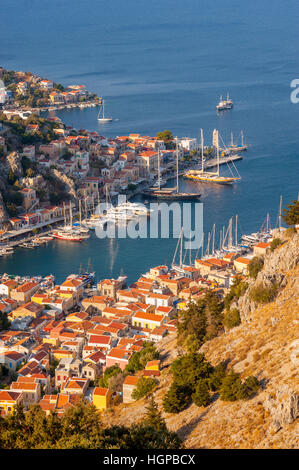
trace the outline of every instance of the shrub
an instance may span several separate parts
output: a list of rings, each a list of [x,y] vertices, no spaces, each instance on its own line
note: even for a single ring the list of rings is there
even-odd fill
[[[219,390],[222,384],[222,382],[226,374],[226,366],[225,362],[220,362],[214,369],[208,380],[208,384],[211,391],[215,391]]]
[[[259,285],[254,286],[250,289],[249,296],[252,301],[256,303],[268,303],[274,300],[278,292],[278,287],[277,283],[275,283],[268,287],[263,285],[262,283],[257,284]]]
[[[210,397],[209,388],[206,380],[202,379],[200,379],[197,384],[195,388],[195,392],[192,395],[192,399],[195,404],[199,407],[208,405],[210,401]]]
[[[224,401],[235,401],[241,398],[242,390],[242,382],[240,376],[240,374],[236,373],[232,370],[223,380],[220,389],[220,399]]]
[[[248,272],[250,277],[254,279],[256,279],[258,274],[262,269],[264,264],[264,262],[263,258],[259,257],[253,257],[248,266]]]
[[[260,388],[260,384],[256,377],[254,376],[250,376],[246,378],[243,384],[242,397],[244,399],[248,399],[255,395],[259,389]]]
[[[137,400],[145,396],[149,396],[157,384],[156,380],[152,378],[148,378],[142,377],[138,380],[136,388],[133,390],[132,395],[133,400]]]
[[[252,376],[247,377],[243,383],[242,382],[239,374],[236,373],[232,370],[223,380],[222,385],[220,389],[220,398],[225,401],[235,401],[239,399],[247,400],[257,393],[260,386],[259,382],[256,377]]]
[[[190,402],[190,391],[186,387],[177,385],[178,384],[173,383],[164,397],[163,402],[163,408],[165,412],[172,413],[177,413],[181,411],[187,407]]]
[[[171,367],[173,374],[174,381],[176,385],[188,388],[190,390],[190,394],[194,391],[197,383],[199,379],[207,379],[214,370],[211,364],[205,360],[205,356],[202,354],[190,354],[181,357],[174,361]]]
[[[235,327],[239,325],[241,322],[240,314],[238,309],[236,308],[227,311],[224,316],[224,324],[226,328],[230,329]]]
[[[238,299],[244,294],[248,287],[248,284],[245,282],[241,280],[243,279],[239,276],[237,276],[234,280],[232,285],[231,286],[229,291],[224,300],[224,305],[228,310],[233,300]]]
[[[282,244],[282,240],[279,238],[274,238],[271,243],[270,246],[270,251],[273,252],[276,248]]]
[[[99,380],[99,386],[101,387],[108,388],[109,384],[109,379],[121,373],[122,373],[122,371],[119,366],[115,365],[114,365],[110,367],[109,367],[105,370],[104,374]]]

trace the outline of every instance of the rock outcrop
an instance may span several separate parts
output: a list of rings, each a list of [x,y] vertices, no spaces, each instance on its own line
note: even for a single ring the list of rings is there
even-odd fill
[[[168,428],[176,432],[183,440],[185,448],[219,448],[234,449],[299,448],[299,384],[298,380],[299,348],[299,234],[295,234],[281,246],[266,256],[264,268],[259,274],[258,280],[278,282],[280,286],[278,294],[273,302],[257,306],[253,305],[250,315],[242,315],[242,324],[205,343],[200,350],[214,366],[225,360],[230,368],[241,374],[242,379],[252,375],[256,376],[262,387],[251,400],[239,400],[235,402],[225,402],[216,397],[207,407],[197,407],[194,403],[178,414],[164,414]],[[162,410],[162,401],[172,380],[169,365],[178,355],[175,335],[169,335],[157,346],[161,352],[162,368],[159,384],[155,393],[155,401]],[[145,411],[146,400],[142,399],[128,405],[123,404],[104,415],[111,424],[126,424],[138,421]],[[244,302],[245,294],[240,300]],[[249,281],[252,285],[257,281]]]
[[[56,179],[62,183],[63,183],[66,188],[66,190],[70,195],[73,200],[77,200],[78,198],[76,193],[75,184],[73,180],[61,172],[56,169],[53,170],[53,175]]]

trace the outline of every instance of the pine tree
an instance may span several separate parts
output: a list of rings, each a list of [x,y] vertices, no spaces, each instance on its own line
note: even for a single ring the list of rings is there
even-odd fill
[[[164,411],[171,413],[177,413],[181,411],[186,408],[190,401],[190,391],[186,387],[177,385],[176,383],[172,383],[168,391],[164,397],[163,402],[163,407]]]
[[[154,399],[153,395],[151,395],[148,406],[146,408],[146,413],[143,421],[144,425],[152,426],[155,430],[159,431],[163,431],[167,430],[165,419],[163,418],[161,413],[158,408],[158,406]]]
[[[209,388],[206,380],[202,379],[200,379],[197,384],[195,390],[195,391],[192,395],[192,399],[195,404],[199,407],[208,405],[210,401],[210,397]]]

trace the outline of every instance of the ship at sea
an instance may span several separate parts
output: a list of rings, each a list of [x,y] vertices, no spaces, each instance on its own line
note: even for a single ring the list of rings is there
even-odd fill
[[[198,200],[202,194],[196,193],[188,193],[179,191],[179,183],[178,160],[178,144],[176,138],[176,186],[171,188],[167,188],[161,189],[160,164],[160,152],[158,149],[158,175],[157,188],[155,187],[150,188],[142,193],[144,197],[151,199],[159,199],[176,201],[177,200],[191,201]]]
[[[229,110],[233,108],[233,102],[231,98],[230,98],[228,93],[227,92],[227,96],[226,100],[223,100],[221,95],[220,97],[220,100],[217,106],[216,107],[217,111]]]
[[[234,176],[234,175],[229,165],[228,166],[232,176],[221,176],[220,173],[219,150],[219,132],[215,129],[213,133],[213,146],[216,147],[217,157],[217,168],[216,172],[204,171],[204,148],[203,131],[201,128],[201,169],[197,170],[190,170],[185,173],[184,176],[186,178],[194,181],[211,183],[224,184],[231,184],[240,180],[242,180],[235,166],[234,167],[238,176]]]

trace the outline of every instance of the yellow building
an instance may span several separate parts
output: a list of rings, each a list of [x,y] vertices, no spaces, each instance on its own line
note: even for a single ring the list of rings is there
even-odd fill
[[[145,370],[155,370],[159,371],[160,369],[160,360],[152,360],[154,361],[149,361],[146,365]]]
[[[162,325],[164,319],[164,315],[158,315],[139,311],[137,312],[136,312],[132,319],[132,325],[141,328],[151,329],[152,330]]]
[[[59,349],[57,350],[53,350],[53,352],[52,353],[55,360],[59,360],[63,358],[71,358],[71,357],[75,358],[76,354],[75,352],[68,350]]]
[[[104,410],[108,408],[112,405],[111,391],[107,388],[105,388],[95,387],[93,395],[93,403],[95,407],[99,410]]]
[[[60,344],[60,340],[57,338],[43,338],[43,343],[51,344],[52,345],[56,347],[58,347]]]
[[[12,414],[16,405],[22,402],[23,395],[22,392],[15,392],[8,390],[4,390],[0,391],[0,414]]]

